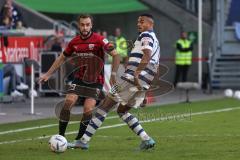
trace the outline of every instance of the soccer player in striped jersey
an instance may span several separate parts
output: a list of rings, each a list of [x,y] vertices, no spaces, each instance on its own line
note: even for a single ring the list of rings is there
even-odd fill
[[[116,83],[111,89],[107,96],[103,101],[101,105],[98,107],[94,116],[91,120],[82,138],[72,147],[86,149],[89,147],[88,143],[93,135],[96,131],[102,124],[104,120],[108,113],[114,105],[120,102],[117,112],[119,116],[123,121],[127,123],[130,129],[137,135],[141,138],[142,142],[140,145],[140,149],[144,150],[149,149],[154,147],[155,141],[150,137],[139,123],[138,119],[128,111],[134,106],[139,106],[143,102],[146,92],[149,88],[155,75],[156,75],[158,69],[160,56],[160,48],[159,43],[153,30],[154,22],[153,16],[149,14],[143,14],[138,17],[137,27],[140,33],[137,39],[134,44],[134,47],[131,52],[129,57],[129,61],[126,69],[123,75],[118,79]],[[117,73],[111,72],[115,75]]]
[[[80,34],[74,37],[68,44],[63,53],[58,57],[50,68],[47,73],[40,76],[39,82],[46,82],[57,69],[67,60],[73,60],[74,57],[74,63],[76,63],[74,73],[74,79],[72,83],[68,90],[72,90],[71,92],[67,92],[63,107],[60,112],[59,129],[59,134],[65,137],[65,133],[70,117],[70,111],[78,99],[79,95],[80,97],[84,96],[84,105],[83,109],[84,111],[83,116],[81,120],[78,134],[75,139],[78,140],[82,137],[92,116],[92,112],[96,104],[97,100],[96,95],[99,95],[98,91],[102,90],[104,82],[104,62],[105,52],[109,53],[113,57],[112,68],[112,72],[116,73],[120,62],[120,58],[112,44],[110,44],[106,38],[92,31],[93,19],[91,15],[83,14],[78,17],[78,22],[79,30]],[[81,86],[83,91],[86,88],[90,88],[97,91],[91,97],[80,95],[75,86]],[[114,76],[111,76],[110,80],[110,84],[114,84],[116,80]],[[68,59],[66,58],[71,57]]]

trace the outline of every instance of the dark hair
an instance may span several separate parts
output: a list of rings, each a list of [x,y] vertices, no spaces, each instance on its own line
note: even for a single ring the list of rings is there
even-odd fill
[[[153,19],[151,20],[155,20],[154,19],[153,15],[146,13],[143,14],[142,14],[138,17],[143,16]]]
[[[85,19],[86,18],[90,18],[92,23],[93,23],[93,17],[89,14],[80,14],[77,19],[78,22],[81,18]]]

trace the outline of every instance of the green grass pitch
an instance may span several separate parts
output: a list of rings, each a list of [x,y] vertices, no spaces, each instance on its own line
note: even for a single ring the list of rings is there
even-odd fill
[[[152,107],[147,107],[143,109],[131,111],[142,121],[148,122],[141,124],[149,135],[155,139],[156,145],[154,150],[146,151],[139,151],[138,147],[140,143],[140,138],[135,135],[126,125],[118,126],[115,125],[124,123],[119,118],[115,117],[105,120],[102,129],[98,130],[96,134],[92,139],[89,150],[71,149],[63,153],[59,154],[51,152],[48,146],[49,136],[57,133],[58,125],[36,129],[31,129],[24,131],[16,131],[18,129],[41,126],[52,124],[57,124],[57,118],[30,121],[0,125],[0,160],[52,160],[56,159],[65,160],[83,160],[87,159],[94,160],[128,160],[132,159],[147,160],[203,160],[236,160],[240,159],[240,101],[233,99],[223,99],[214,100],[189,103],[183,103],[160,106]],[[72,132],[78,130],[79,123],[69,124],[66,132]],[[76,134],[68,134],[66,137],[69,141],[73,140]],[[108,116],[117,116],[114,112]],[[15,131],[12,133],[6,133],[6,131]],[[106,126],[112,126],[109,128]]]

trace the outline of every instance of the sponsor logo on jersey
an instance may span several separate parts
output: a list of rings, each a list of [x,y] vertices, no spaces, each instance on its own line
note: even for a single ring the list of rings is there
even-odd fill
[[[151,41],[152,41],[151,38],[147,37],[143,37],[145,38],[142,38],[142,45],[144,46],[148,46]]]
[[[77,52],[76,54],[81,57],[85,57],[85,58],[89,57],[93,57],[95,55],[91,52],[87,53],[89,52],[84,53],[86,52]]]

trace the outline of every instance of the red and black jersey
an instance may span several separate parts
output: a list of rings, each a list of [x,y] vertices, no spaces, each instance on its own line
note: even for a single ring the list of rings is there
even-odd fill
[[[75,69],[74,76],[74,77],[87,82],[92,83],[98,83],[103,84],[104,82],[104,51],[109,51],[110,45],[107,39],[106,39],[102,36],[96,33],[91,33],[91,34],[88,38],[84,39],[79,35],[73,38],[69,43],[63,53],[66,57],[70,57],[71,55],[73,58],[73,62],[72,60]]]

